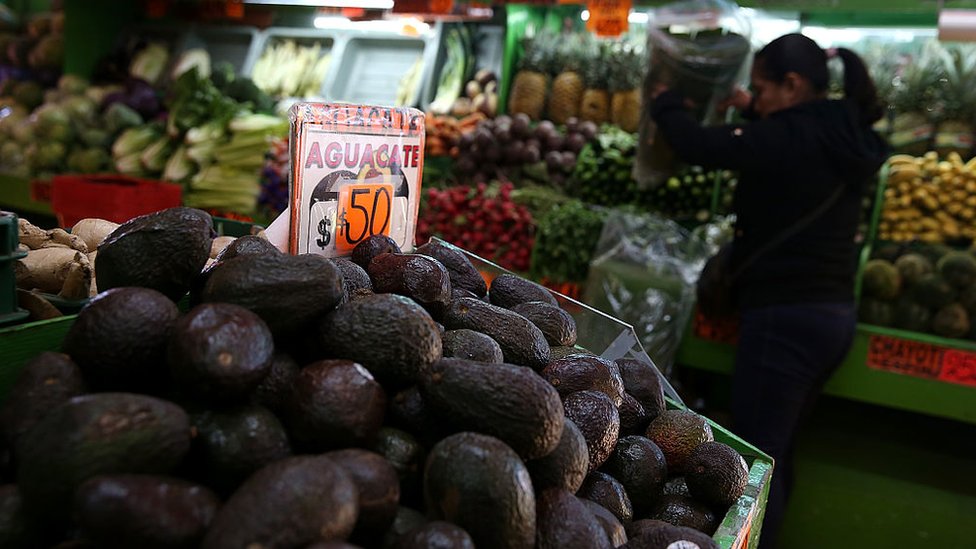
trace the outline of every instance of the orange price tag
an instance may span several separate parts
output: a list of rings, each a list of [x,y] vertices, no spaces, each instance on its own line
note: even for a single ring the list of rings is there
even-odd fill
[[[391,217],[393,197],[393,185],[388,183],[362,183],[346,185],[340,189],[338,215],[336,221],[336,249],[345,252],[353,249],[359,242],[372,235],[389,235],[391,228]]]
[[[619,36],[627,31],[629,23],[628,19],[633,0],[589,0],[586,5],[590,14],[587,24],[587,30],[599,36],[611,37]]]

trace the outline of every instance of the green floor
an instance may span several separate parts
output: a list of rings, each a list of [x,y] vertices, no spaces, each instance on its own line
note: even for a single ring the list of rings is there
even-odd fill
[[[825,396],[798,435],[794,489],[782,535],[781,547],[785,549],[858,548],[975,548],[976,542],[971,525],[976,513],[976,426]],[[710,394],[705,401],[719,409],[727,389],[727,378],[718,374],[699,377],[700,388]],[[721,417],[714,409],[704,413]]]

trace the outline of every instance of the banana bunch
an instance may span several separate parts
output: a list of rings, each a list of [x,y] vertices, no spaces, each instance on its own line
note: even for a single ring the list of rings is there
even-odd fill
[[[317,41],[311,46],[300,45],[293,40],[285,40],[269,45],[264,51],[252,70],[252,78],[258,87],[270,95],[277,97],[312,97],[321,95],[321,87],[331,61],[331,55]]]
[[[951,153],[941,160],[936,152],[928,152],[922,157],[900,154],[889,158],[889,170],[878,234],[881,240],[900,242],[915,240],[933,243],[964,240],[976,241],[976,158],[965,163],[958,153]]]

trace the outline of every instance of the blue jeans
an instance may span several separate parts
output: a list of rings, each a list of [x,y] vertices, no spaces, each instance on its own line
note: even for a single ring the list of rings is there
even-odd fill
[[[768,549],[775,547],[792,483],[792,452],[796,427],[810,411],[825,382],[843,360],[850,348],[856,327],[856,307],[852,302],[777,305],[745,310],[741,313],[740,336],[732,385],[732,402],[733,432],[775,458],[775,467],[760,539],[760,549]]]

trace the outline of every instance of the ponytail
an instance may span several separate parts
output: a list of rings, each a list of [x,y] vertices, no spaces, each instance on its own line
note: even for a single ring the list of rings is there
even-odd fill
[[[875,85],[862,59],[854,52],[846,48],[836,48],[836,56],[843,62],[843,83],[845,97],[856,104],[859,108],[862,122],[866,125],[871,125],[883,117],[884,111],[880,103]]]

